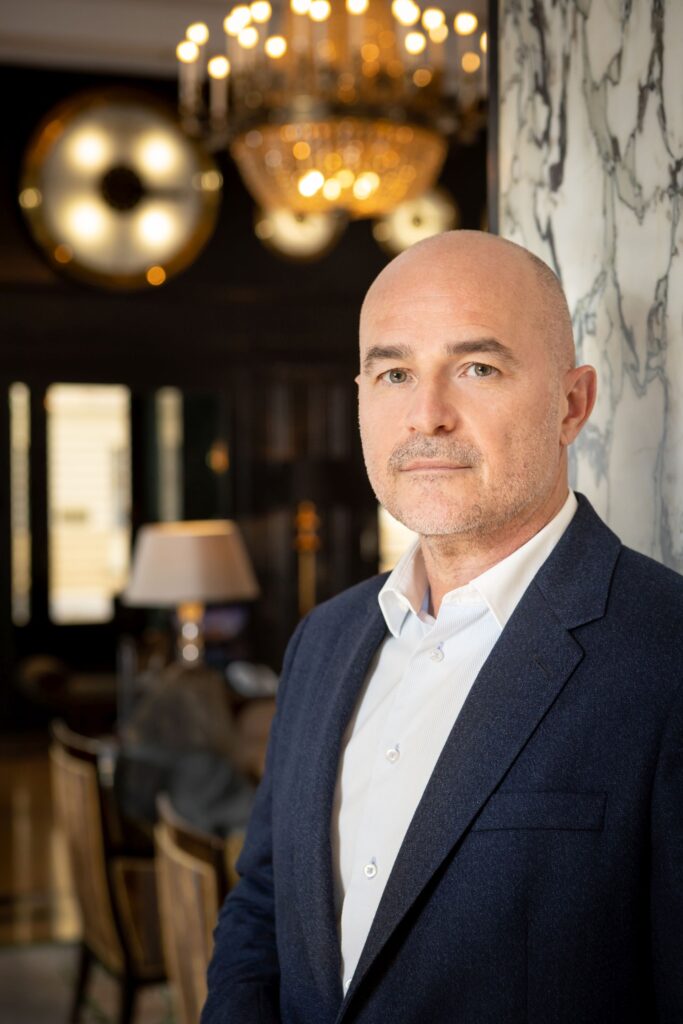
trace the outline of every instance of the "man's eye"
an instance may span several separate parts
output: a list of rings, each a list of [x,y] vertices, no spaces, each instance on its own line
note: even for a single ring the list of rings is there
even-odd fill
[[[468,375],[480,378],[491,376],[497,372],[494,367],[488,364],[480,363],[475,363],[470,365],[467,371]]]
[[[405,383],[408,378],[407,371],[400,369],[391,369],[382,374],[380,378],[392,384],[400,384]]]

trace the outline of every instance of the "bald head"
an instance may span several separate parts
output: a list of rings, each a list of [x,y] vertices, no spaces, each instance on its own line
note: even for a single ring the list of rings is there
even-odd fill
[[[361,312],[360,332],[362,340],[369,315],[391,301],[397,290],[414,289],[419,292],[421,284],[437,281],[467,303],[469,295],[484,294],[515,318],[522,318],[536,329],[553,366],[561,373],[576,365],[571,317],[560,282],[549,266],[528,250],[512,242],[484,232],[459,230],[442,233],[415,244],[395,258],[377,277],[367,293]]]

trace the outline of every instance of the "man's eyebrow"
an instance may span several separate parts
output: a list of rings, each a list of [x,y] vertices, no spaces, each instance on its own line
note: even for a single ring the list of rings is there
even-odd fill
[[[409,358],[413,355],[413,351],[409,346],[397,345],[382,346],[376,345],[369,348],[363,360],[363,368],[367,371],[375,362],[383,360],[404,360]]]
[[[487,337],[448,343],[445,347],[446,356],[455,356],[483,354],[493,354],[513,366],[519,365],[519,361],[510,349],[495,338]],[[405,360],[410,358],[415,354],[411,346],[399,345],[392,345],[384,346],[376,345],[369,348],[363,360],[363,368],[366,372],[375,362],[383,360]]]

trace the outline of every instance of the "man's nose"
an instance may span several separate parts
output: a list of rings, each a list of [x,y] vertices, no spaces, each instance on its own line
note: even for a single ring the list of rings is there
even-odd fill
[[[406,424],[408,428],[425,435],[431,435],[450,432],[457,426],[458,414],[454,403],[450,400],[443,382],[438,380],[423,380],[418,383],[412,393],[409,407],[406,416]]]

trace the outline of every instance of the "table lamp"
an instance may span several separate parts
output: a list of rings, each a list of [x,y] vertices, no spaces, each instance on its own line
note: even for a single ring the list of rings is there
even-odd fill
[[[137,536],[130,579],[122,598],[124,604],[134,607],[176,607],[179,625],[178,651],[181,661],[187,665],[200,662],[203,651],[202,621],[205,604],[249,600],[258,596],[259,588],[238,525],[225,519],[147,524],[141,527]]]

